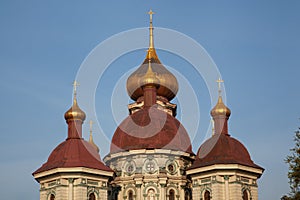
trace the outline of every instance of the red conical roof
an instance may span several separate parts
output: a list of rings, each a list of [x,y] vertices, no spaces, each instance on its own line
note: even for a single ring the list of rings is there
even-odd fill
[[[239,164],[252,167],[257,168],[263,169],[252,161],[249,153],[243,144],[238,141],[227,134],[215,134],[201,145],[197,153],[197,156],[195,161],[191,167],[191,169],[212,165],[217,164]]]
[[[53,169],[58,168],[84,167],[106,171],[113,171],[101,162],[100,156],[94,147],[88,142],[82,139],[77,138],[75,139],[68,139],[60,144],[53,150],[48,159],[46,163],[45,163],[37,170],[32,174],[35,174]]]
[[[145,108],[136,112],[125,119],[116,130],[112,139],[112,142],[110,150],[110,154],[122,151],[142,149],[163,149],[178,150],[190,153],[192,153],[191,143],[188,135],[185,129],[182,125],[177,119],[170,115],[153,107],[149,108]]]

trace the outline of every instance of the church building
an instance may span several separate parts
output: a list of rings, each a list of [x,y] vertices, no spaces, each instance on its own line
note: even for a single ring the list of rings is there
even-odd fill
[[[214,122],[214,134],[199,147],[197,153],[193,152],[189,135],[183,125],[176,118],[176,104],[171,102],[178,92],[179,87],[176,77],[164,67],[159,59],[154,47],[152,17],[153,13],[150,9],[150,41],[146,57],[139,68],[128,77],[126,88],[129,96],[134,102],[128,105],[129,115],[116,129],[112,139],[109,153],[101,160],[99,150],[93,139],[91,130],[88,142],[82,136],[82,126],[87,115],[80,108],[77,101],[76,80],[74,85],[73,105],[64,115],[68,128],[67,138],[54,149],[44,164],[33,173],[34,178],[40,185],[40,200],[192,200],[258,200],[258,188],[257,181],[265,170],[253,162],[248,151],[243,144],[229,134],[228,129],[228,121],[232,111],[223,102],[220,89],[217,103],[210,112]]]

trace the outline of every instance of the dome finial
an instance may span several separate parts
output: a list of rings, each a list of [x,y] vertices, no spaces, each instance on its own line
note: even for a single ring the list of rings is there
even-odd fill
[[[219,78],[216,82],[218,83],[218,99],[217,103],[211,111],[211,115],[214,121],[214,133],[216,134],[220,134],[222,133],[228,135],[228,124],[227,122],[230,116],[231,112],[230,110],[223,102],[221,94],[221,83],[225,82]]]
[[[86,116],[84,112],[79,108],[77,101],[77,88],[79,85],[79,83],[75,80],[72,85],[73,85],[73,104],[71,108],[65,113],[65,118],[67,122],[70,120],[74,119],[76,120],[78,119],[82,121],[83,122],[85,120]]]
[[[155,14],[150,8],[150,11],[148,13],[150,18],[149,35],[149,47],[147,52],[147,56],[146,60],[151,59],[152,62],[160,63],[160,62],[157,55],[154,47],[153,30],[154,29],[153,24],[153,14]]]
[[[157,55],[154,47],[153,30],[153,15],[154,13],[151,9],[148,13],[150,16],[150,24],[149,28],[150,34],[149,43],[149,47],[147,51],[146,57],[140,67],[128,77],[127,82],[127,91],[130,97],[136,102],[140,96],[141,98],[144,94],[143,90],[140,84],[145,75],[148,71],[149,63],[151,64],[151,70],[155,73],[156,77],[159,81],[160,85],[159,89],[157,91],[157,96],[165,98],[169,101],[175,97],[178,91],[178,83],[176,77],[163,66],[160,61]]]
[[[150,8],[150,11],[148,13],[150,17],[150,24],[149,29],[150,33],[149,44],[149,48],[154,48],[153,33],[153,14],[155,14]]]
[[[226,106],[223,102],[221,92],[222,92],[221,87],[221,83],[225,83],[224,82],[220,77],[216,82],[218,83],[218,101],[214,108],[211,111],[211,112],[212,117],[218,116],[222,116],[223,115],[229,117],[231,113],[230,109],[227,107]]]
[[[73,85],[73,104],[77,104],[77,87],[81,85],[75,80],[74,81],[72,85]]]
[[[92,131],[93,122],[94,121],[90,120],[89,125],[90,125],[90,129],[89,142],[95,149],[99,154],[99,149],[97,145],[95,144],[93,140]]]
[[[220,98],[222,90],[221,89],[221,83],[225,83],[224,82],[219,76],[219,78],[216,82],[218,83],[218,95]]]

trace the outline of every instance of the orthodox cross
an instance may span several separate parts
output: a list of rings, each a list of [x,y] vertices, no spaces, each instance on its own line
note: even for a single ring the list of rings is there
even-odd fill
[[[225,83],[224,82],[220,77],[216,82],[218,83],[218,89],[219,97],[221,94],[221,83]]]
[[[77,94],[77,88],[80,84],[75,80],[72,85],[73,85],[73,94],[75,98]]]
[[[150,8],[150,11],[148,13],[150,17],[150,22],[152,25],[152,20],[153,14],[155,14]]]

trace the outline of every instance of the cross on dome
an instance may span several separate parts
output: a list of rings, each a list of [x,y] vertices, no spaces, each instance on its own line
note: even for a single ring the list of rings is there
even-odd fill
[[[220,77],[216,82],[218,83],[218,93],[220,97],[221,95],[221,90],[222,92],[221,87],[221,83],[224,83],[224,79],[223,81]]]
[[[150,17],[150,28],[149,26],[150,33],[149,48],[154,48],[153,35],[153,22],[152,24],[153,16],[154,12],[150,9],[150,11],[148,13]]]
[[[73,85],[73,93],[74,99],[77,95],[77,87],[81,85],[75,80],[74,81],[72,85]]]
[[[150,8],[150,11],[148,13],[150,17],[150,23],[152,23],[152,18],[154,13],[155,14]]]

